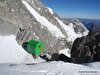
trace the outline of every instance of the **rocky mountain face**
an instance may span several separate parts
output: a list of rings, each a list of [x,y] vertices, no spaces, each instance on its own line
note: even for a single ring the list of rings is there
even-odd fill
[[[77,63],[87,63],[91,62],[100,61],[99,56],[100,58],[100,39],[99,41],[100,37],[100,29],[99,20],[84,19],[78,19],[80,20],[76,19],[70,19],[62,18],[62,21],[66,24],[70,23],[70,22],[74,23],[79,21],[79,20],[88,28],[89,32],[89,34],[88,35],[84,37],[84,36],[80,38],[75,39],[75,40],[72,47],[71,52],[71,58],[70,62]]]
[[[96,26],[98,25],[93,25],[92,28],[92,30],[90,31],[95,32],[99,32],[100,34],[100,25]]]
[[[77,34],[79,32],[84,33],[85,29],[83,24],[82,24],[80,20],[76,19],[72,19],[68,18],[69,19],[65,18],[61,18],[61,19],[66,25],[70,25],[71,22],[73,24],[73,28]]]
[[[43,5],[43,3],[39,0],[0,0],[0,35],[16,35],[17,30],[21,27],[26,27],[24,28],[31,27],[34,31],[34,32],[38,38],[38,40],[44,42],[45,46],[45,52],[49,53],[47,54],[59,53],[60,50],[64,50],[65,51],[60,53],[65,53],[66,56],[70,57],[70,51],[72,47],[72,45],[75,39],[79,37],[86,36],[88,33],[88,31],[84,26],[78,19],[74,19],[68,20],[69,19],[63,20],[56,15],[58,14],[53,13],[51,9]],[[37,41],[37,38],[33,36],[35,40],[36,39]],[[68,52],[69,54],[69,55],[67,54]]]
[[[85,63],[89,62],[100,61],[100,33],[96,32],[94,33],[90,32],[87,36],[79,38],[78,38],[74,41],[73,46],[71,52],[71,62],[78,63]]]

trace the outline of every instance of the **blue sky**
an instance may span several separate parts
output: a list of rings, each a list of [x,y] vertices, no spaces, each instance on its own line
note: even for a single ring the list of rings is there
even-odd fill
[[[55,12],[57,13],[62,17],[77,18],[81,18],[96,19],[100,19],[100,0],[42,0],[42,1],[46,6],[51,7],[54,11]]]

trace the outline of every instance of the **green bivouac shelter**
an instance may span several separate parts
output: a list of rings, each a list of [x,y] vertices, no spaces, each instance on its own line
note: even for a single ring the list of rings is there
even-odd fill
[[[44,49],[44,45],[43,42],[38,41],[34,40],[31,40],[27,42],[28,43],[24,45],[24,49],[29,53],[36,56],[40,55],[42,51],[43,53]],[[26,50],[25,48],[26,45]]]

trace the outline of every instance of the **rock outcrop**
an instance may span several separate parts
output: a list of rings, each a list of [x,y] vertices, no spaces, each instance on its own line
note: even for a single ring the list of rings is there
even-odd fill
[[[78,63],[85,63],[89,62],[100,61],[100,33],[91,33],[90,31],[89,35],[88,35],[85,37],[78,38],[74,41],[73,46],[71,52],[71,62]]]

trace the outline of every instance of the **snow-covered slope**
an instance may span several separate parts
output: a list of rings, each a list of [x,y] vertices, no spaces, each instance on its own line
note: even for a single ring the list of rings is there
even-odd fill
[[[81,37],[79,36],[75,33],[74,29],[69,26],[64,24],[62,21],[57,18],[56,18],[62,27],[62,29],[63,27],[68,35],[67,39],[68,41],[72,41],[73,42],[77,37]],[[73,25],[73,24],[72,23],[72,25]]]
[[[36,12],[26,1],[22,0],[23,4],[25,4],[25,5],[30,12],[41,25],[43,25],[42,28],[44,26],[48,28],[48,29],[52,34],[54,36],[58,38],[59,37],[65,37],[64,34],[59,30],[61,29],[59,29],[54,25],[47,20],[47,19]]]
[[[91,66],[87,66],[89,65],[85,66],[76,64],[68,63],[60,62],[62,61],[57,62],[53,61],[55,62],[51,62],[47,63],[49,62],[36,64],[31,65],[19,64],[20,65],[16,64],[0,64],[0,75],[100,75],[100,66],[98,65],[100,65],[100,62],[94,63],[90,63],[92,64]],[[99,66],[94,68],[92,65],[98,66]]]
[[[18,45],[15,39],[16,37],[12,35],[10,36],[0,36],[0,63],[30,63],[34,62],[34,64],[37,60],[37,62],[41,62],[45,60],[40,59],[40,58],[36,60],[34,60],[32,56],[25,51],[20,45]]]
[[[69,23],[69,25],[64,24],[62,21],[57,18],[56,18],[59,23],[66,32],[68,36],[66,39],[69,41],[75,42],[74,41],[75,39],[80,37],[85,36],[88,34],[88,31],[84,32],[84,34],[83,34],[80,32],[77,33],[75,32],[73,23]]]

